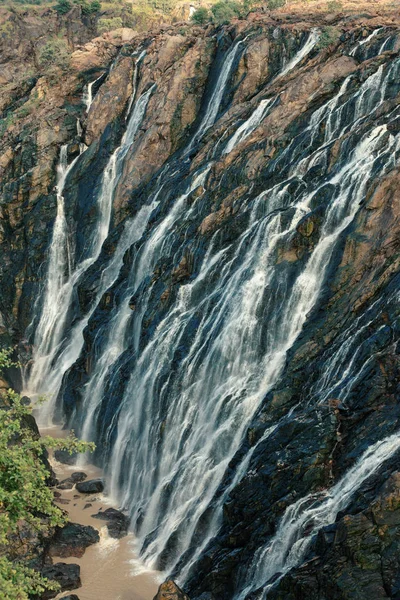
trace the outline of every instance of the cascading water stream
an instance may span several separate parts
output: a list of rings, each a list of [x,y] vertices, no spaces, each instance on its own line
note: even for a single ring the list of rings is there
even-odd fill
[[[97,203],[99,214],[88,251],[88,257],[65,273],[66,254],[65,241],[68,235],[68,230],[64,215],[62,193],[67,176],[75,164],[77,159],[67,168],[60,166],[61,175],[58,185],[58,211],[50,251],[50,257],[41,317],[35,333],[34,344],[33,363],[25,389],[31,395],[45,394],[50,398],[40,410],[39,420],[48,423],[52,421],[56,399],[64,373],[78,359],[83,343],[83,331],[101,296],[117,277],[124,253],[131,242],[126,229],[110,266],[103,274],[95,301],[87,314],[67,333],[66,321],[73,294],[80,279],[98,257],[109,230],[114,192],[120,178],[124,159],[135,138],[145,113],[153,88],[153,86],[139,98],[130,117],[120,145],[112,155],[104,171]],[[66,146],[60,159],[60,165],[65,165]]]
[[[208,104],[203,118],[187,149],[187,152],[191,150],[204,136],[206,132],[210,129],[215,122],[217,118],[231,72],[236,58],[241,47],[247,38],[246,38],[233,44],[226,56],[220,73]]]
[[[318,28],[313,28],[310,33],[305,43],[291,60],[289,60],[277,77],[282,77],[292,70],[311,52],[318,42],[320,38],[320,34]]]
[[[86,113],[89,113],[89,111],[93,102],[94,97],[93,94],[93,87],[100,79],[104,77],[104,74],[101,74],[100,76],[88,84],[84,87],[83,95],[82,99],[86,107]]]
[[[323,527],[334,522],[338,513],[346,508],[361,485],[379,469],[385,461],[389,460],[400,448],[400,433],[396,433],[376,443],[366,450],[357,462],[331,489],[321,493],[311,494],[299,500],[287,508],[274,537],[268,544],[257,553],[247,575],[247,584],[244,590],[236,596],[234,600],[244,600],[251,593],[262,587],[262,591],[258,595],[259,600],[266,598],[273,584],[267,584],[278,573],[280,578],[274,580],[274,585],[292,568],[299,565],[304,558],[314,535]],[[252,593],[251,597],[256,598]]]
[[[262,100],[250,116],[237,130],[228,142],[223,153],[228,154],[241,142],[247,138],[254,132],[274,106],[276,98],[269,98]],[[308,55],[316,45],[320,39],[320,35],[317,29],[313,29],[310,33],[305,43],[290,61],[285,65],[280,73],[272,80],[275,81],[288,73]]]
[[[175,202],[172,210],[154,231],[144,247],[137,255],[132,268],[126,292],[119,308],[108,327],[107,335],[108,339],[104,347],[104,351],[98,359],[90,380],[85,390],[83,401],[83,409],[85,417],[81,433],[82,439],[87,440],[91,438],[93,423],[96,413],[103,397],[105,382],[110,370],[127,346],[126,331],[132,312],[129,306],[130,300],[141,284],[148,271],[155,263],[155,259],[165,243],[165,236],[170,228],[182,214],[185,200],[194,189],[203,184],[208,173],[207,168],[197,176],[195,175],[189,189]],[[134,227],[137,234],[136,239],[140,239],[150,216],[159,203],[158,197],[162,191],[162,187],[160,187],[151,204],[140,211],[140,216],[144,211],[146,216],[140,228]]]
[[[145,49],[139,55],[136,61],[132,81],[132,85],[133,89],[129,103],[126,115],[125,120],[128,120],[132,107],[134,101],[136,96],[138,82],[139,76],[139,67],[146,54]]]
[[[257,128],[268,113],[271,106],[276,99],[272,98],[263,99],[247,121],[246,121],[239,127],[226,146],[224,150],[224,154],[229,154],[237,144],[246,139]]]

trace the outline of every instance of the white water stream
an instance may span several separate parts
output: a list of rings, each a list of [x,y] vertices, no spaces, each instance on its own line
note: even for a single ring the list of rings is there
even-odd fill
[[[49,398],[39,413],[40,422],[48,425],[52,423],[57,395],[60,388],[63,375],[79,356],[83,343],[83,331],[99,300],[118,275],[124,253],[137,235],[141,236],[142,212],[132,223],[128,223],[111,263],[104,271],[95,301],[88,313],[73,327],[66,331],[66,321],[76,287],[84,274],[99,256],[103,244],[109,232],[114,192],[119,180],[124,159],[135,138],[145,113],[153,88],[151,88],[138,99],[129,118],[127,127],[120,145],[111,156],[105,168],[97,201],[98,216],[93,234],[89,243],[86,259],[75,265],[70,254],[68,244],[69,229],[65,218],[63,192],[66,180],[79,157],[67,166],[67,146],[62,147],[60,157],[57,199],[58,207],[50,250],[50,254],[43,305],[39,323],[35,332],[33,362],[28,378],[24,385],[25,393],[33,397],[44,394]],[[146,206],[142,211],[146,214]]]

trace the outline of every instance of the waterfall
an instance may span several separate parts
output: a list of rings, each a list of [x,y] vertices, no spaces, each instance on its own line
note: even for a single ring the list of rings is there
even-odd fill
[[[320,34],[318,28],[313,28],[310,33],[305,43],[291,60],[289,60],[277,77],[282,77],[292,70],[309,54],[316,45],[320,38]]]
[[[335,169],[323,184],[305,192],[302,187],[294,198],[288,192],[289,183],[301,176],[297,166],[293,167],[287,180],[262,193],[254,200],[248,228],[236,242],[234,251],[228,247],[214,254],[211,246],[196,278],[180,288],[176,303],[159,325],[146,346],[140,350],[139,339],[142,319],[149,301],[147,292],[141,299],[140,304],[129,316],[130,346],[136,355],[123,396],[108,428],[107,443],[112,447],[109,468],[112,492],[140,523],[136,533],[143,560],[150,566],[162,566],[170,572],[189,548],[201,517],[211,502],[230,461],[240,444],[247,426],[266,394],[275,384],[283,369],[287,352],[298,336],[312,307],[316,305],[332,255],[343,232],[352,221],[365,194],[369,179],[379,164],[383,174],[386,165],[390,167],[398,149],[398,142],[383,123],[363,136],[349,154],[347,162]],[[307,263],[292,284],[289,271],[276,271],[276,251],[290,242],[299,222],[310,209],[313,200],[324,188],[336,189],[326,211],[318,242]],[[139,283],[150,276],[159,257],[167,253],[177,216],[189,221],[196,204],[185,210],[181,196],[169,216],[167,225],[162,221],[139,249],[133,266]],[[108,397],[121,364],[113,355],[114,367],[107,361],[107,377],[99,363],[86,390],[90,432],[94,412],[100,408],[101,397]],[[117,331],[113,320],[111,338],[102,351],[105,358],[116,344],[118,357],[127,343],[127,323]],[[215,533],[222,507],[220,503],[210,526],[203,526],[201,549]],[[332,111],[338,110],[339,101],[329,103],[330,110],[319,111],[316,128],[322,120],[328,121]],[[185,338],[188,349],[177,369],[172,367],[176,350],[183,346]],[[94,395],[92,387],[103,377],[102,390]],[[354,101],[353,126],[358,122],[358,104]],[[368,107],[372,99],[361,92],[362,103]],[[293,215],[282,220],[283,209]],[[373,94],[376,103],[382,102],[381,95]],[[198,318],[196,327],[188,338],[193,322]],[[314,149],[305,147],[309,160]],[[368,84],[375,90],[374,76]]]
[[[188,579],[191,569],[221,526],[224,502],[250,466],[257,444],[244,455],[225,490],[220,488],[258,409],[282,376],[288,353],[301,333],[311,311],[317,309],[334,256],[363,202],[373,178],[382,177],[399,162],[400,136],[389,123],[397,117],[379,110],[390,96],[390,80],[398,76],[400,60],[377,68],[357,89],[354,75],[346,78],[335,95],[311,113],[288,144],[265,167],[263,192],[249,190],[238,209],[245,225],[233,240],[217,231],[205,240],[193,271],[166,306],[158,290],[166,282],[156,273],[165,271],[192,250],[188,240],[209,215],[204,213],[214,164],[190,166],[184,158],[215,123],[243,40],[233,44],[226,56],[204,114],[189,145],[177,159],[173,158],[149,184],[146,200],[133,218],[128,221],[112,258],[101,274],[96,294],[86,314],[67,331],[66,320],[74,290],[89,267],[97,260],[109,229],[113,199],[125,161],[142,122],[154,86],[135,100],[140,55],[136,63],[126,133],[104,170],[98,202],[99,215],[88,258],[77,266],[69,255],[62,192],[73,163],[67,168],[65,148],[60,155],[56,221],[53,233],[41,319],[36,331],[34,362],[27,388],[37,393],[50,390],[52,399],[41,415],[51,421],[62,377],[79,357],[83,346],[83,333],[105,292],[112,288],[116,299],[96,331],[95,347],[87,350],[88,373],[70,422],[84,438],[97,441],[106,464],[110,492],[131,517],[142,562],[167,574],[178,570],[181,583]],[[239,583],[241,599],[303,559],[309,543],[303,528],[312,522],[314,534],[350,502],[352,493],[399,448],[400,438],[397,434],[372,446],[326,496],[307,496],[287,509],[276,537],[257,551],[246,581]],[[340,383],[357,332],[351,332],[340,356],[332,357],[314,390],[313,400],[322,401],[332,373]],[[263,99],[230,140],[222,153],[226,154],[253,132],[273,108],[275,98]],[[301,259],[285,258],[293,250],[300,223],[317,207],[321,209],[312,244]],[[284,76],[312,51],[319,38],[314,29],[300,50],[274,79]],[[292,413],[294,406],[280,421],[267,428],[258,444],[267,439]],[[333,155],[332,145],[341,139],[340,152]],[[132,247],[130,258],[123,264],[124,254]],[[323,173],[315,178],[315,166]]]
[[[346,508],[357,491],[367,479],[373,475],[382,465],[386,461],[390,459],[400,448],[400,434],[396,433],[376,443],[366,450],[357,462],[330,490],[309,495],[297,501],[286,509],[275,535],[269,543],[257,553],[247,575],[246,587],[235,599],[244,600],[250,593],[264,586],[259,595],[260,600],[266,597],[273,584],[267,584],[277,573],[281,579],[291,568],[299,565],[304,558],[314,535],[323,527],[335,522],[337,514]],[[275,578],[274,584],[278,583]]]
[[[359,48],[360,48],[364,45],[368,44],[375,36],[379,34],[379,32],[383,29],[382,27],[376,29],[372,31],[373,32],[364,39],[359,41],[358,41],[357,45],[351,50],[350,55],[351,56],[355,56],[355,55]]]
[[[66,245],[68,229],[64,214],[64,203],[62,195],[67,176],[78,159],[74,160],[67,169],[66,164],[66,146],[62,149],[60,157],[58,191],[58,210],[50,250],[50,256],[41,316],[35,333],[34,342],[33,365],[25,386],[26,392],[31,395],[46,394],[50,399],[41,407],[39,419],[45,423],[51,422],[54,412],[56,399],[64,373],[78,359],[83,343],[83,331],[102,294],[111,285],[118,274],[117,265],[121,264],[124,252],[131,243],[129,237],[123,236],[111,266],[103,275],[94,305],[84,317],[67,332],[66,322],[74,291],[83,275],[98,257],[109,230],[114,192],[120,178],[125,157],[133,143],[144,116],[154,86],[139,98],[130,117],[120,145],[111,156],[104,170],[99,194],[97,200],[99,214],[90,243],[88,257],[74,267],[70,264],[67,274],[65,266],[68,259]]]
[[[275,97],[262,100],[250,116],[237,130],[228,142],[223,153],[228,154],[241,142],[250,136],[257,128],[265,118],[276,101]],[[317,29],[312,29],[305,43],[290,61],[286,64],[282,70],[274,79],[274,81],[284,76],[305,58],[317,44],[320,38],[319,33]]]
[[[133,89],[128,106],[125,118],[127,120],[129,117],[134,100],[135,100],[137,89],[139,74],[139,67],[141,62],[146,55],[146,51],[142,51],[136,61],[135,64],[134,72],[132,80],[132,89]]]
[[[269,98],[261,101],[259,105],[251,115],[248,120],[243,123],[237,130],[227,144],[224,150],[224,154],[229,154],[237,144],[244,140],[257,128],[268,113],[271,106],[274,102],[275,98]]]
[[[105,74],[101,74],[100,76],[88,84],[84,87],[82,99],[86,107],[86,113],[88,113],[91,107],[93,100],[94,96],[93,95],[93,87],[104,75]]]
[[[210,99],[207,105],[204,116],[201,121],[199,126],[191,142],[188,147],[187,151],[191,150],[197,142],[199,142],[205,134],[212,126],[217,118],[231,72],[235,60],[241,47],[247,38],[246,38],[233,44],[226,56],[213,91]]]
[[[195,175],[187,191],[175,202],[172,210],[153,232],[142,251],[137,256],[133,265],[125,294],[120,306],[108,327],[107,334],[107,340],[102,355],[98,358],[96,366],[86,387],[83,402],[83,410],[85,417],[82,429],[81,436],[84,440],[91,439],[94,419],[102,401],[106,379],[112,367],[125,350],[127,342],[126,331],[132,312],[129,305],[131,298],[139,288],[148,271],[155,264],[155,260],[165,241],[164,237],[170,228],[182,215],[182,210],[185,206],[185,201],[191,192],[204,182],[210,169],[206,169],[199,174]],[[162,190],[162,186],[155,195],[149,207],[144,209],[146,216],[139,231],[135,223],[136,240],[140,238],[152,212],[159,204],[159,196]],[[111,494],[117,496],[117,491],[112,477]],[[118,464],[118,456],[115,460]]]

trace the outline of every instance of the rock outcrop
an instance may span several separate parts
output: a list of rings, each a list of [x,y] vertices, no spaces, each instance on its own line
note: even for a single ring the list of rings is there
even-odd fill
[[[104,479],[90,479],[92,480],[87,480],[76,484],[76,489],[79,493],[88,494],[94,494],[103,492],[104,488]]]
[[[46,566],[41,570],[42,575],[50,580],[56,581],[60,586],[61,591],[73,590],[81,587],[80,571],[80,567],[74,564],[60,563]],[[57,592],[46,591],[42,595],[42,600],[47,600],[56,596]]]
[[[105,510],[92,515],[93,518],[102,520],[106,521],[107,528],[109,533],[110,537],[117,539],[124,537],[128,533],[130,522],[130,518],[126,515],[120,511],[113,508],[109,508]]]
[[[168,580],[161,585],[157,594],[154,598],[154,600],[189,600],[188,596],[176,585],[174,581]]]
[[[100,541],[99,533],[95,528],[75,523],[69,523],[66,525],[57,529],[50,543],[48,550],[48,555],[52,557],[58,557],[62,558],[75,557],[79,558],[82,557],[87,547]]]

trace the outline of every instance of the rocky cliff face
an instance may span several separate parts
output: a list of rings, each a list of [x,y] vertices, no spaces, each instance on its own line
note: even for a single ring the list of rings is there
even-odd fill
[[[0,154],[2,227],[1,308],[4,337],[19,342],[26,357],[35,361],[25,384],[34,391],[52,395],[45,417],[66,419],[82,436],[97,441],[97,460],[109,467],[110,484],[128,510],[146,563],[173,574],[192,599],[309,598],[321,599],[398,598],[398,560],[399,334],[399,215],[398,196],[400,145],[400,43],[398,15],[385,15],[285,18],[258,13],[223,29],[166,26],[148,35],[124,30],[96,39],[74,52],[69,71],[59,79],[42,77],[21,89],[21,98],[3,138]],[[96,79],[94,98],[86,115],[84,87]],[[21,108],[35,100],[35,120],[21,115]],[[70,170],[59,160],[61,145]]]

